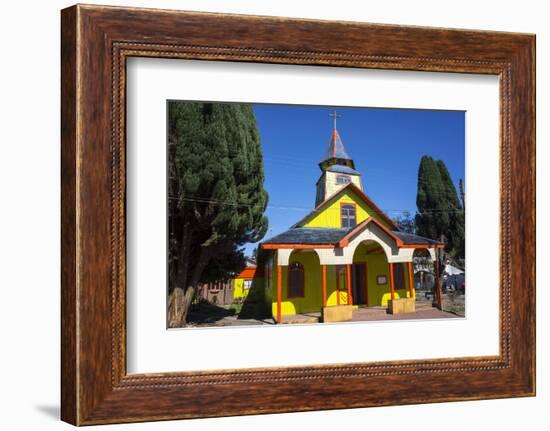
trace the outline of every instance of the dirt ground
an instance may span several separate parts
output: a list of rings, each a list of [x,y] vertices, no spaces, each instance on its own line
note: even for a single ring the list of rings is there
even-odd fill
[[[461,317],[465,317],[465,294],[459,294],[455,295],[451,293],[445,293],[442,295],[443,307],[443,311],[455,314]],[[424,292],[417,292],[417,297],[416,301],[417,307],[421,305],[427,305],[432,303],[433,295],[430,294],[427,299]]]

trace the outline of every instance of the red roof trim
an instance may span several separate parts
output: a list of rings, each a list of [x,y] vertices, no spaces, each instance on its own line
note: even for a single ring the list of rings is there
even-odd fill
[[[340,247],[344,247],[348,245],[351,238],[363,230],[368,225],[371,223],[375,223],[378,226],[393,239],[395,240],[398,247],[403,247],[404,244],[403,241],[394,234],[385,226],[380,222],[372,216],[371,216],[365,220],[357,226],[343,238],[339,241],[338,246]]]
[[[350,241],[350,239],[360,232],[370,223],[374,223],[378,226],[392,238],[396,241],[397,246],[400,248],[420,248],[424,249],[435,248],[443,248],[446,246],[443,244],[406,244],[390,230],[376,219],[371,216],[358,225],[350,232],[343,238],[338,242],[338,247],[344,247],[348,245]]]
[[[281,243],[277,244],[270,243],[266,244],[261,244],[262,249],[297,249],[318,248],[333,248],[336,246],[333,244],[295,244]]]

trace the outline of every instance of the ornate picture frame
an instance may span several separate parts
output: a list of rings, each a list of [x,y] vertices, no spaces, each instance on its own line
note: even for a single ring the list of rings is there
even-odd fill
[[[65,422],[81,425],[346,408],[526,396],[535,395],[535,35],[371,24],[81,5],[63,9],[61,16],[62,220],[61,416]],[[486,252],[500,254],[500,353],[496,356],[394,361],[192,372],[128,374],[126,370],[126,164],[126,59],[134,56],[165,58],[377,69],[488,74],[500,77],[500,221],[500,249]]]

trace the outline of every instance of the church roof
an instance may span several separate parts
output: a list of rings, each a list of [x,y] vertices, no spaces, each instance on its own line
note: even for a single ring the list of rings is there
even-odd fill
[[[294,227],[263,242],[263,244],[309,244],[328,245],[338,243],[346,234],[350,232],[351,228],[323,228],[317,227],[313,228],[309,227]]]
[[[342,165],[333,165],[325,169],[328,171],[338,173],[356,175],[360,175],[360,173],[356,170],[350,167]]]
[[[374,223],[387,232],[390,237],[394,238],[399,247],[406,246],[433,247],[440,247],[444,245],[443,243],[420,236],[395,230],[389,230],[377,220],[373,217],[370,217],[358,225],[350,228],[294,227],[263,242],[261,246],[277,245],[309,245],[313,246],[318,245],[324,245],[338,247],[343,247],[347,246],[350,240],[366,228],[370,223]]]
[[[341,138],[336,127],[333,130],[330,140],[322,160],[321,159],[321,163],[327,160],[334,159],[352,160],[350,156],[347,153],[345,149]]]
[[[402,241],[406,245],[415,244],[435,246],[445,245],[441,242],[424,237],[400,231],[393,230],[392,233]]]

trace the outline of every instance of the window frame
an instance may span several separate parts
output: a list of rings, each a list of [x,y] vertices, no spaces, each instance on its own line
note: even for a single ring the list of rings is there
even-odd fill
[[[357,226],[357,204],[352,202],[353,203],[347,202],[340,202],[340,227],[345,228],[351,228]],[[343,211],[345,206],[352,207],[353,207],[354,213],[354,222],[353,226],[344,226],[343,222],[344,218],[343,215]],[[349,220],[349,216],[347,216],[346,219]]]
[[[336,184],[339,185],[346,185],[351,183],[352,181],[352,180],[351,176],[344,174],[337,174],[336,177]],[[338,181],[341,179],[346,179],[343,181]]]

